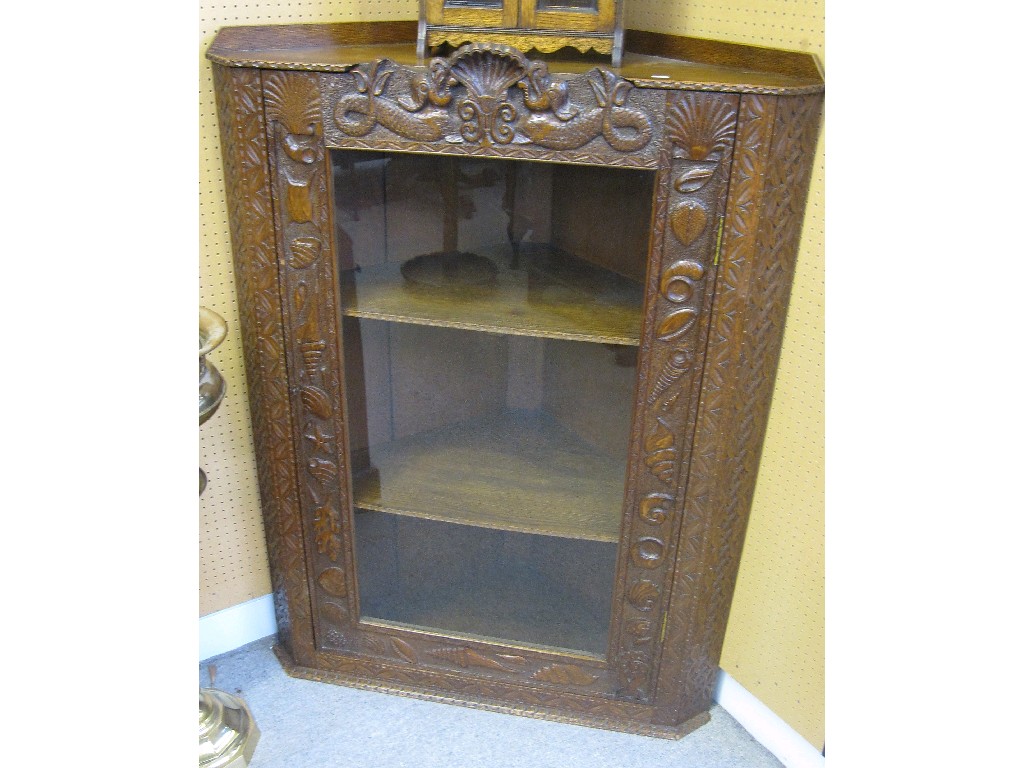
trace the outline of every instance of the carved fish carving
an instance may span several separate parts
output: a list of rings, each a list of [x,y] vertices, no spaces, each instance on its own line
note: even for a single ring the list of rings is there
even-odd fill
[[[496,660],[483,655],[468,647],[442,647],[428,651],[431,656],[453,662],[463,668],[476,667],[498,670],[506,672],[514,671]]]
[[[557,684],[568,684],[578,686],[584,686],[591,685],[600,678],[575,665],[556,663],[543,667],[532,675],[531,679]]]
[[[398,638],[392,637],[390,640],[391,647],[395,654],[408,663],[415,664],[418,662],[418,657],[413,647],[407,642]]]
[[[359,137],[367,135],[379,124],[397,134],[413,140],[424,141],[435,141],[441,139],[448,112],[437,110],[420,112],[425,103],[413,102],[413,110],[400,102],[392,101],[383,95],[393,71],[388,68],[391,63],[387,59],[372,63],[366,72],[357,68],[352,72],[357,92],[344,95],[337,102],[334,112],[335,123],[340,130],[350,136]]]
[[[641,645],[653,642],[653,626],[651,621],[647,619],[638,619],[628,623],[626,627],[626,631],[633,636],[634,640],[637,645]]]
[[[554,122],[541,115],[533,115],[521,125],[522,132],[534,143],[552,149],[577,149],[602,134],[610,146],[622,152],[632,152],[641,149],[649,143],[652,135],[651,121],[644,112],[625,105],[633,85],[607,70],[594,69],[587,76],[598,106],[583,112],[570,119]]]
[[[314,341],[302,341],[300,344],[302,354],[303,368],[307,375],[312,379],[319,371],[321,362],[326,346],[326,342],[319,340]]]

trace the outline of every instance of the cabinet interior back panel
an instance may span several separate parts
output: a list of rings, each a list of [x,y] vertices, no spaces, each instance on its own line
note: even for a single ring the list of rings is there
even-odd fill
[[[812,743],[820,747],[824,739],[824,295],[824,136],[819,144],[773,404],[749,529],[722,658],[722,667]],[[229,323],[228,339],[209,357],[228,380],[228,395],[218,413],[200,429],[200,462],[210,481],[200,502],[200,616],[270,593],[270,588],[231,262],[230,241],[210,63],[202,57],[220,26],[415,19],[419,10],[415,0],[253,0],[237,3],[201,1],[198,54],[200,58],[200,303],[220,313]],[[626,0],[626,27],[813,52],[824,62],[824,0]]]

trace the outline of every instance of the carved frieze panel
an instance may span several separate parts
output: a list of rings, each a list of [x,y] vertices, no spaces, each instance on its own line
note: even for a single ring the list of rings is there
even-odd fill
[[[609,70],[596,67],[584,75],[553,76],[543,61],[531,61],[513,47],[480,43],[463,46],[447,58],[434,58],[424,67],[404,67],[384,58],[343,73],[323,75],[325,137],[329,146],[435,152],[639,167],[656,167],[662,129],[659,118],[665,103],[664,92],[639,89]]]
[[[439,637],[392,627],[363,624],[357,630],[344,636],[344,642],[336,649],[348,654],[398,665],[405,670],[464,672],[487,679],[498,679],[525,684],[538,683],[564,688],[579,689],[593,695],[608,696],[613,695],[612,676],[606,664],[597,658],[565,657],[557,653],[523,648],[507,649],[473,641]]]
[[[654,232],[649,301],[637,397],[644,405],[634,425],[634,452],[641,460],[632,465],[626,511],[628,532],[620,559],[620,575],[624,571],[622,613],[616,626],[615,660],[621,696],[647,702],[653,699],[678,533],[682,524],[681,507],[689,457],[689,440],[695,416],[702,359],[719,236],[719,220],[724,208],[739,97],[724,94],[674,93],[667,102],[664,166],[658,181],[655,219],[663,224]]]
[[[347,477],[344,452],[342,401],[334,264],[330,235],[330,196],[321,115],[319,78],[311,73],[274,72],[263,75],[268,137],[271,148],[283,308],[288,320],[286,343],[289,362],[300,497],[303,515],[319,646],[339,638],[355,616],[355,598],[350,527],[344,524]]]

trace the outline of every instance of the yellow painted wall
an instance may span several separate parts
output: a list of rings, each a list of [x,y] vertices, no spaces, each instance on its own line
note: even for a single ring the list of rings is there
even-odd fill
[[[824,140],[818,152],[768,432],[721,667],[818,748],[824,738]],[[201,428],[200,462],[211,482],[200,500],[200,616],[271,592],[261,517],[231,263],[230,244],[210,66],[204,59],[200,67],[200,302],[223,315],[229,323],[229,337],[210,357],[229,381],[229,395],[215,417]],[[626,0],[627,27],[806,51],[824,60],[824,0]],[[275,23],[412,19],[418,14],[416,0],[249,0],[239,5],[200,0],[200,58],[221,26]]]

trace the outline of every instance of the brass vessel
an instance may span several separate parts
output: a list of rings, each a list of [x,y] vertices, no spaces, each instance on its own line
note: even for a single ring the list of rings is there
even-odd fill
[[[212,688],[199,688],[199,768],[246,768],[249,764],[260,736],[259,731],[249,709],[242,699]],[[199,312],[199,425],[208,420],[218,408],[226,393],[226,382],[213,364],[206,361],[206,356],[224,340],[227,332],[226,322],[219,315],[201,306]],[[200,467],[200,496],[206,487],[206,476]]]

